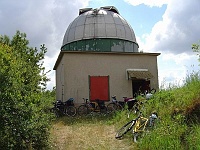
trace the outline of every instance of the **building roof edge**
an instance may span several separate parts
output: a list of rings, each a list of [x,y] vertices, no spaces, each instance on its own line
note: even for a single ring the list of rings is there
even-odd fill
[[[102,52],[86,51],[60,51],[60,52],[57,59],[55,64],[53,68],[53,70],[56,70],[57,67],[62,58],[65,53],[82,53],[97,54],[112,54],[127,55],[145,55],[154,56],[158,56],[162,54],[160,53],[155,53],[139,52]]]

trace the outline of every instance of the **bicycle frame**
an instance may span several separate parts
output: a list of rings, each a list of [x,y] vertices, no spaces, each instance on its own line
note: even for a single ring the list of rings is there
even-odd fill
[[[118,101],[116,97],[116,95],[115,95],[111,97],[112,99],[111,103],[118,105],[119,105],[123,108],[124,108],[125,102],[126,101]]]
[[[135,128],[134,126],[133,132],[136,133],[140,132],[144,132],[147,125],[149,119],[141,116],[136,120]]]
[[[93,101],[95,102],[91,102],[87,99],[83,98],[85,102],[85,104],[88,108],[90,111],[95,112],[100,112],[100,108],[98,109],[99,104],[98,103],[98,102]]]
[[[142,105],[140,101],[139,103],[139,101],[134,99],[131,99],[125,103],[127,104],[125,105],[130,105],[128,104],[132,103],[131,106],[128,106],[127,112],[128,110],[127,117],[128,118],[129,118],[131,113],[138,114],[136,113],[140,111],[138,110],[140,110]]]
[[[98,105],[98,103],[96,102],[87,102],[87,104],[86,104],[88,108],[92,111],[96,111],[98,109],[96,109]],[[93,103],[94,105],[95,106],[92,105]]]
[[[140,115],[136,120],[135,126],[133,130],[133,138],[134,142],[137,142],[138,134],[141,133],[145,132],[148,126],[149,127],[153,127],[154,125],[154,120],[157,119],[158,115],[157,117],[157,113],[152,113],[149,118],[146,118]]]
[[[149,117],[150,118],[143,117],[141,112],[140,111],[140,115],[136,118],[128,122],[118,130],[115,136],[116,139],[118,139],[122,138],[124,134],[126,134],[128,131],[132,130],[133,134],[134,143],[135,142],[137,142],[137,138],[140,132],[141,133],[142,133],[146,131],[147,127],[153,127],[154,125],[154,120],[158,118],[158,116],[156,112],[152,113]]]

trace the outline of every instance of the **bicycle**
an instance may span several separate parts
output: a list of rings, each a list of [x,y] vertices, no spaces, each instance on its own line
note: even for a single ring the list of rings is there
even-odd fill
[[[107,105],[108,112],[110,113],[122,110],[127,110],[128,112],[128,119],[130,115],[130,113],[134,112],[136,114],[141,108],[142,104],[143,103],[139,101],[135,98],[131,98],[123,97],[123,101],[119,101],[117,100],[115,95],[113,96],[112,97],[112,102]]]
[[[55,107],[51,108],[51,112],[52,112],[57,116],[55,117],[60,117],[65,115],[70,116],[72,117],[76,115],[77,112],[76,107],[75,107],[73,102],[74,100],[73,98],[69,98],[67,101],[63,102],[60,100],[55,101],[57,102],[53,102],[54,106]]]
[[[77,110],[78,110],[78,114],[81,116],[83,116],[93,113],[91,112],[102,113],[106,113],[107,111],[107,107],[105,105],[104,101],[97,99],[93,102],[91,102],[87,99],[83,98],[84,102],[83,104],[79,106]]]
[[[147,100],[151,99],[154,94],[156,93],[156,89],[152,88],[154,89],[148,90],[147,90],[143,93],[139,95],[143,97]]]
[[[123,97],[124,98],[125,106],[126,107],[127,105],[127,109],[126,110],[128,111],[127,115],[129,119],[131,113],[137,114],[141,109],[143,104],[144,103],[135,98],[131,98]]]
[[[155,121],[158,117],[157,113],[155,112],[152,113],[149,118],[143,117],[142,113],[140,112],[139,116],[136,118],[130,121],[123,126],[123,127],[118,130],[115,136],[116,139],[120,139],[121,138],[129,131],[133,129],[133,138],[134,142],[137,142],[138,138],[138,136],[145,132],[148,128],[150,128],[154,127]]]
[[[155,89],[152,89],[151,92],[147,92],[147,90],[145,93],[138,96],[136,100],[136,98],[125,98],[126,103],[128,106],[128,119],[130,115],[132,113],[138,114],[137,113],[139,112],[143,109],[145,104],[151,99],[153,95],[156,91]]]
[[[123,108],[124,102],[120,101],[117,101],[116,96],[115,94],[114,96],[110,97],[112,98],[112,102],[108,103],[107,105],[107,109],[109,113],[110,113],[123,110]]]
[[[128,118],[129,118],[131,113],[135,113],[136,114],[141,111],[144,107],[145,103],[146,103],[151,99],[153,95],[156,91],[155,89],[152,89],[151,92],[147,92],[147,91],[143,94],[141,94],[139,98],[139,95],[136,100],[136,98],[125,98],[126,103],[128,106],[128,110],[127,108],[128,112]]]

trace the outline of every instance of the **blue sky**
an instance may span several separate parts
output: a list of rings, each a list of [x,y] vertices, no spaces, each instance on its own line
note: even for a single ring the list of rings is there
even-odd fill
[[[131,23],[132,28],[133,28],[136,35],[137,36],[142,36],[143,34],[151,32],[151,30],[155,23],[162,19],[162,15],[163,15],[166,9],[166,5],[164,5],[161,7],[153,7],[153,8],[143,4],[137,6],[133,6],[130,4],[122,0],[114,0],[100,1],[96,0],[98,1],[90,1],[88,5],[88,7],[94,8],[98,8],[102,6],[115,6],[118,10],[121,16],[127,20],[130,25]]]
[[[158,58],[158,69],[160,86],[164,85],[167,86],[170,84],[182,84],[183,81],[188,73],[199,70],[199,68],[196,54],[192,52],[191,45],[198,42],[200,39],[200,30],[199,26],[200,16],[200,0],[151,0],[71,0],[50,0],[46,1],[36,0],[0,0],[0,35],[7,35],[11,37],[19,30],[26,33],[32,47],[38,47],[44,43],[48,49],[48,51],[44,62],[46,69],[52,71],[47,75],[51,80],[48,84],[48,89],[52,89],[55,84],[55,71],[52,69],[59,54],[63,38],[68,26],[78,15],[79,9],[88,7],[95,8],[99,8],[103,6],[115,6],[118,10],[120,14],[132,27],[135,33],[137,41],[139,45],[139,50],[146,52],[158,52],[162,54]]]

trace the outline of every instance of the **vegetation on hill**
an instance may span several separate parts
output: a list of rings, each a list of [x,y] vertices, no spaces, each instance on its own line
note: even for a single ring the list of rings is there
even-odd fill
[[[126,135],[125,139],[116,142],[114,136],[116,131],[129,120],[126,114],[126,110],[111,116],[80,118],[78,116],[74,118],[61,118],[53,122],[53,127],[51,126],[52,120],[52,116],[48,110],[55,98],[55,88],[51,91],[46,90],[46,82],[49,80],[44,72],[43,61],[45,54],[47,50],[43,44],[40,49],[28,47],[29,42],[26,38],[26,34],[17,31],[16,35],[11,39],[6,36],[0,36],[0,115],[0,149],[8,150],[17,149],[49,149],[52,145],[51,149],[64,149],[68,146],[71,150],[76,147],[86,149],[133,149],[151,150],[164,149],[183,150],[187,149],[196,150],[200,149],[200,76],[199,72],[194,72],[188,75],[182,86],[176,86],[174,85],[156,92],[153,97],[144,104],[142,111],[147,118],[152,111],[157,111],[159,118],[156,123],[155,128],[139,139],[138,143],[133,143],[131,132]],[[191,47],[197,54],[199,60],[200,56],[199,44],[195,44]],[[133,113],[130,117],[137,117]],[[144,98],[138,97],[139,101]],[[60,141],[63,140],[64,144]],[[80,145],[83,147],[78,147]]]
[[[47,92],[44,92],[46,86],[46,82],[49,80],[46,76],[45,69],[43,66],[43,61],[45,54],[47,50],[44,45],[41,45],[40,50],[36,48],[32,48],[28,46],[29,42],[26,38],[26,34],[17,31],[16,36],[15,34],[11,40],[8,36],[0,36],[0,115],[0,138],[1,136],[0,145],[0,149],[8,150],[15,149],[42,149],[48,146],[48,140],[50,124],[50,118],[49,114],[45,113],[45,109],[51,99]]]
[[[200,134],[200,125],[199,127],[200,119],[200,77],[198,73],[195,73],[188,76],[185,83],[182,87],[171,87],[167,89],[161,91],[155,94],[153,98],[147,103],[146,108],[146,114],[149,114],[152,110],[156,110],[158,113],[160,118],[155,127],[151,132],[151,133],[144,136],[138,146],[141,149],[175,149],[179,150],[190,149],[200,149]]]
[[[148,116],[152,111],[157,111],[159,118],[154,129],[149,132],[142,137],[137,145],[138,149],[145,150],[145,149],[150,150],[164,149],[182,150],[188,149],[195,150],[200,149],[200,72],[193,72],[187,76],[182,86],[173,85],[165,89],[162,89],[154,95],[152,99],[147,102],[143,110],[144,115]],[[200,48],[198,44],[193,44],[192,48],[197,54],[199,61],[200,55]],[[125,123],[124,118],[120,113],[117,117],[117,124],[121,124]]]

